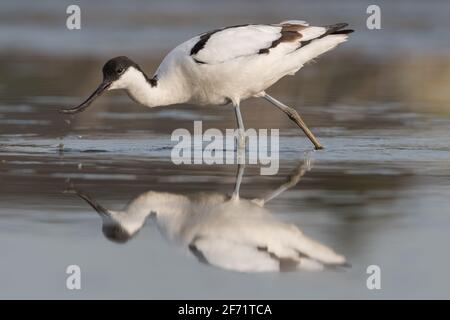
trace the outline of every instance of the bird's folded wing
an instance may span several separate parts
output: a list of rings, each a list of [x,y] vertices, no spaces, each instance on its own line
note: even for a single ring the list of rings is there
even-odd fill
[[[322,27],[310,27],[306,22],[294,20],[296,21],[286,21],[279,24],[271,25],[248,25],[236,26],[219,29],[205,33],[197,37],[190,51],[190,55],[197,63],[206,64],[216,64],[226,62],[237,58],[269,54],[276,48],[283,48],[289,51],[294,50],[300,46],[302,41],[308,41],[317,37],[325,33],[326,29]]]
[[[189,246],[191,253],[201,262],[209,264],[218,267],[230,270],[245,272],[278,271],[279,269],[279,262],[264,252],[262,252],[255,246],[249,244],[245,244],[241,242],[236,242],[232,239],[210,236],[202,236],[192,241],[192,242]]]
[[[272,271],[290,271],[298,269],[319,270],[326,266],[337,266],[346,264],[345,257],[338,254],[328,247],[306,236],[295,226],[282,223],[263,221],[258,224],[254,220],[252,225],[235,225],[233,230],[222,230],[221,234],[207,233],[196,236],[189,245],[190,252],[202,262],[223,268],[238,271],[249,272]]]

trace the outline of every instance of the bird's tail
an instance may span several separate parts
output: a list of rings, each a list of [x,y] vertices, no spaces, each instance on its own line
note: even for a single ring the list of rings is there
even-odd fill
[[[349,25],[346,23],[337,23],[337,24],[325,26],[324,27],[327,31],[320,37],[323,38],[329,35],[344,34],[348,34],[354,32],[354,30],[350,29],[343,29]]]
[[[346,260],[344,256],[338,254],[330,248],[308,237],[303,234],[299,234],[296,242],[295,243],[295,248],[300,254],[300,264],[297,266],[302,269],[315,270],[319,270],[323,268],[323,266],[346,266]]]
[[[302,45],[295,53],[299,58],[302,65],[326,52],[331,50],[341,43],[346,41],[348,38],[348,34],[352,33],[355,30],[348,29],[344,29],[349,25],[345,23],[339,23],[333,25],[325,26],[326,31],[320,36],[314,39],[302,43]]]

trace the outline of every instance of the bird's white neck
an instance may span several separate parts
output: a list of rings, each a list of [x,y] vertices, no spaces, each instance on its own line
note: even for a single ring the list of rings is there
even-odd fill
[[[131,66],[118,80],[113,83],[110,89],[125,89],[131,99],[138,103],[148,107],[154,107],[181,103],[185,102],[189,99],[181,93],[185,90],[180,90],[176,81],[171,80],[167,75],[160,75],[150,80],[143,72]]]

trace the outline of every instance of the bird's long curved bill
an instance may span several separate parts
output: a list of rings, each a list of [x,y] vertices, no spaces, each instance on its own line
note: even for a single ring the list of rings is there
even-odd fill
[[[103,81],[95,91],[82,103],[78,106],[73,108],[67,109],[60,109],[59,112],[67,114],[73,114],[84,111],[84,110],[88,108],[93,101],[108,89],[108,88],[111,84],[111,82],[107,81]]]
[[[77,190],[76,192],[78,196],[87,202],[100,216],[105,217],[109,217],[110,215],[109,211],[93,199],[88,195],[84,193],[81,191]]]

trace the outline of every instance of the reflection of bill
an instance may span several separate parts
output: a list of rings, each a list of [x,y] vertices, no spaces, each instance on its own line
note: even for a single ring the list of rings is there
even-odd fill
[[[123,211],[114,211],[106,209],[85,193],[77,191],[78,195],[91,205],[101,216],[103,224],[102,231],[109,240],[123,244],[134,237],[143,226],[148,217],[152,217],[159,229],[171,242],[183,247],[201,262],[225,269],[244,272],[311,270],[321,270],[325,266],[337,266],[345,264],[345,258],[327,247],[306,236],[294,225],[279,221],[264,207],[266,203],[297,183],[303,174],[310,169],[310,162],[308,159],[298,167],[286,183],[263,198],[250,200],[239,197],[239,189],[244,167],[240,166],[233,196],[215,193],[203,193],[191,196],[153,191],[145,192],[132,201]]]
[[[192,135],[187,129],[181,128],[174,130],[171,136],[171,141],[175,141],[178,143],[172,148],[171,155],[171,160],[175,165],[184,164],[261,164],[260,175],[274,175],[278,173],[279,167],[279,129],[271,129],[268,134],[268,129],[247,129],[243,134],[239,133],[239,129],[226,129],[225,137],[221,130],[213,128],[208,129],[203,132],[202,127],[202,121],[194,121],[194,131]],[[246,154],[245,148],[240,147],[239,137],[243,137],[247,140],[248,154]]]

